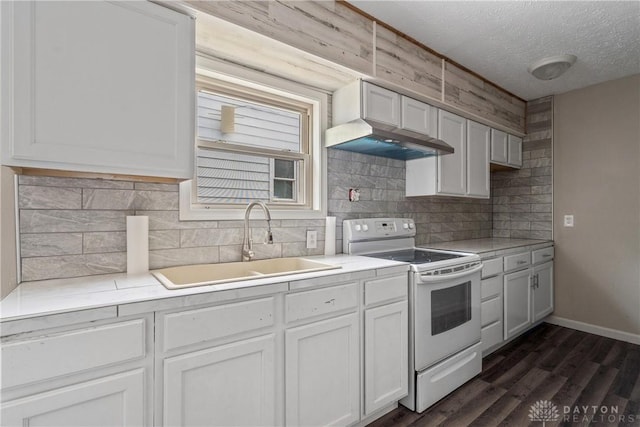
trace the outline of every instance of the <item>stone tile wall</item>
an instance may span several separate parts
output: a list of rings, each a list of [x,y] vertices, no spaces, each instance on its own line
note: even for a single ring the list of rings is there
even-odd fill
[[[469,199],[449,197],[425,197],[405,198],[405,161],[396,160],[333,149],[328,149],[328,203],[329,215],[336,216],[337,227],[336,234],[337,239],[336,250],[342,251],[342,221],[346,219],[354,219],[366,217],[411,217],[416,221],[417,229],[416,243],[422,245],[438,242],[464,239],[490,237],[492,232],[492,205],[490,199]],[[359,202],[348,202],[348,192],[349,188],[359,188],[361,195]]]
[[[178,185],[172,184],[160,184],[125,181],[31,176],[20,176],[18,190],[21,268],[22,281],[83,276],[126,271],[126,215],[149,215],[150,269],[194,263],[230,262],[240,260],[243,235],[243,221],[179,221]],[[271,245],[255,244],[256,258],[323,254],[324,250],[324,220],[273,220],[272,227],[275,243]],[[306,249],[306,230],[318,230],[318,248]],[[264,221],[257,220],[252,223],[254,240],[259,241],[259,237],[267,231]]]
[[[493,209],[493,237],[545,239],[552,239],[552,140],[553,96],[527,102],[527,134],[523,142],[523,167],[518,170],[493,172],[491,178]]]

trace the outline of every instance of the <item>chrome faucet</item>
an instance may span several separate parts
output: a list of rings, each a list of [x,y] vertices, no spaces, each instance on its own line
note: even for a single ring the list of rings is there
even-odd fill
[[[252,241],[250,229],[249,219],[252,208],[256,206],[260,206],[264,212],[268,227],[266,238],[264,243],[269,244],[273,244],[273,238],[271,230],[271,217],[269,209],[263,202],[256,201],[249,204],[245,210],[244,227],[244,235],[242,251],[242,261],[251,261],[255,255],[254,251],[252,249],[253,239]]]

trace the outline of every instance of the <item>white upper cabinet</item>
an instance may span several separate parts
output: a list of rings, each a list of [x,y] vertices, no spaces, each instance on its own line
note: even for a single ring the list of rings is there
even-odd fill
[[[467,196],[488,198],[490,195],[490,173],[489,169],[490,145],[490,133],[491,129],[489,127],[469,120],[467,123]]]
[[[402,96],[401,103],[402,108],[401,121],[401,128],[428,135],[435,136],[437,133],[437,123],[438,117],[437,108],[409,97]]]
[[[1,2],[2,34],[2,129],[1,158],[4,165],[77,171],[182,178],[191,178],[193,168],[194,96],[194,23],[191,17],[150,2]]]
[[[517,137],[509,134],[508,139],[508,165],[519,168],[522,167],[522,138]]]
[[[491,162],[499,163],[503,164],[507,162],[508,158],[508,145],[507,140],[508,136],[505,132],[495,129],[491,129]]]
[[[489,156],[490,128],[443,110],[438,110],[438,138],[453,147],[455,153],[413,160],[408,160],[406,167],[406,196],[453,196],[483,198],[488,198],[490,193],[489,182]]]
[[[490,159],[491,163],[517,168],[522,168],[522,138],[518,137],[496,129],[491,129],[491,154]]]
[[[466,140],[467,136],[466,131],[466,119],[440,109],[438,125],[439,131],[438,135],[439,139],[443,140],[454,148],[454,154],[442,155],[437,157],[438,171],[438,193],[445,195],[466,195],[466,161],[467,153]]]
[[[400,95],[397,93],[363,81],[363,96],[362,105],[364,118],[398,127],[400,123]]]

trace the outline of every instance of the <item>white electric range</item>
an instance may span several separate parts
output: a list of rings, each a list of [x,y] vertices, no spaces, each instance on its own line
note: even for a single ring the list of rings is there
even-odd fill
[[[365,218],[343,221],[343,253],[409,262],[409,395],[400,402],[413,411],[421,412],[479,373],[481,369],[480,281],[482,265],[478,255],[467,253],[424,249],[415,246],[416,226],[411,218]]]

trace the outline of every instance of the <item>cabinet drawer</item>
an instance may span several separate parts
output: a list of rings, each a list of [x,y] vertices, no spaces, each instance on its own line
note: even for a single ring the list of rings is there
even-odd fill
[[[532,263],[535,264],[552,260],[554,257],[554,247],[553,246],[533,251],[532,252]]]
[[[408,277],[406,273],[401,276],[396,276],[367,281],[365,283],[365,305],[369,305],[388,300],[402,298],[406,298],[408,294]]]
[[[494,297],[502,295],[503,282],[502,277],[492,277],[492,278],[481,280],[481,299],[484,300]]]
[[[495,258],[482,261],[483,265],[482,274],[482,278],[494,276],[503,272],[503,258],[501,257]]]
[[[507,256],[504,257],[504,271],[509,271],[526,267],[530,265],[530,252],[526,252]]]
[[[286,295],[285,299],[286,313],[286,322],[290,322],[340,311],[358,306],[358,283],[349,283],[343,285],[291,294]]]
[[[492,299],[485,301],[481,303],[481,323],[483,327],[495,322],[501,320],[502,310],[502,298],[499,296]]]
[[[145,319],[138,319],[129,321],[67,332],[55,335],[39,337],[35,339],[2,344],[2,389],[81,372],[145,357]]]
[[[164,315],[163,327],[164,351],[168,351],[177,348],[193,344],[222,338],[253,330],[268,327],[274,325],[274,297],[260,299],[178,312]]]
[[[502,322],[499,321],[482,328],[481,332],[482,350],[484,351],[502,342],[503,331],[502,328]]]

